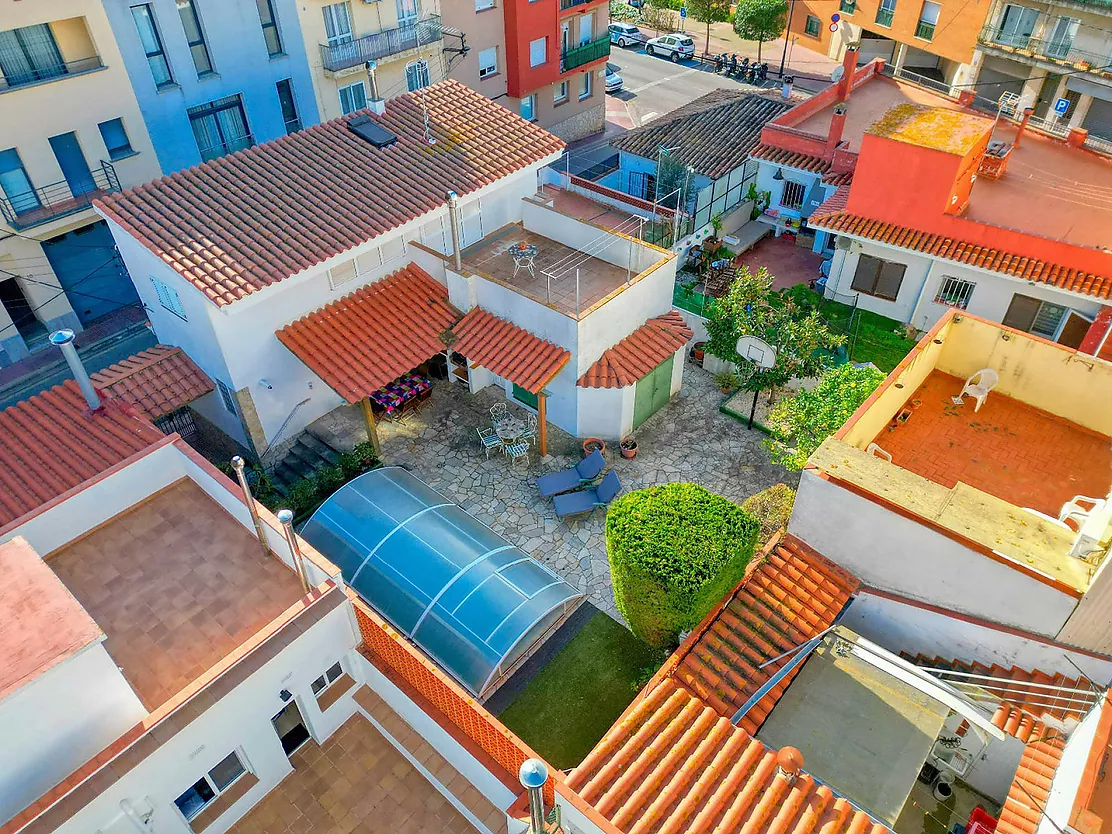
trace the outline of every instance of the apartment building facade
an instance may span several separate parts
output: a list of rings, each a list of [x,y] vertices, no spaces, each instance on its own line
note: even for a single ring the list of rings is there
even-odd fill
[[[59,0],[31,3],[4,0],[0,5],[0,307],[0,367],[16,362],[45,346],[48,332],[61,326],[78,330],[122,308],[138,304],[138,296],[115,251],[110,232],[90,207],[94,197],[147,181],[159,175],[158,161],[103,8],[97,3]]]
[[[202,0],[152,0],[143,4],[125,0],[104,0],[104,7],[163,172],[170,173],[297,130],[320,121],[295,2],[291,0],[233,0],[227,3]]]

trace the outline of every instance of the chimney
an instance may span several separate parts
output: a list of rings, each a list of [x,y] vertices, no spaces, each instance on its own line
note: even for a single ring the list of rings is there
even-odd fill
[[[1012,144],[1012,148],[1015,149],[1019,148],[1021,140],[1024,134],[1030,119],[1034,111],[1033,107],[1028,106],[1024,110],[1022,118],[1020,122],[1016,137]]]
[[[847,105],[844,103],[839,103],[834,107],[826,143],[824,150],[824,159],[831,160],[841,140],[845,126],[847,115]]]
[[[384,100],[379,97],[376,72],[377,66],[376,61],[372,60],[366,63],[366,68],[369,76],[370,94],[367,105],[370,110],[377,115],[384,115],[386,108]]]
[[[857,64],[858,49],[855,45],[847,48],[843,58],[842,67],[843,72],[841,77],[838,82],[837,90],[836,101],[841,102],[848,100],[851,94],[854,77]]]
[[[785,780],[791,785],[801,773],[803,765],[803,756],[796,747],[786,746],[777,753],[777,777]]]
[[[783,99],[788,100],[791,98],[794,80],[794,76],[786,75],[782,79],[782,85],[781,94]]]
[[[1083,128],[1076,128],[1070,128],[1066,141],[1070,146],[1078,148],[1083,147],[1088,137],[1088,130]]]
[[[282,525],[287,543],[289,547],[294,567],[305,593],[309,593],[310,587],[304,563],[304,558],[301,553],[293,526],[294,513],[288,509],[282,509],[277,514],[277,519]]]
[[[232,458],[231,462],[250,514],[262,552],[264,560],[268,559],[271,554],[267,544],[264,528],[251,492],[246,475],[246,467],[244,459],[237,455]]]
[[[527,790],[530,816],[529,834],[543,834],[545,817],[543,803],[543,787],[548,777],[548,771],[546,765],[538,759],[532,758],[523,762],[519,771],[519,779],[521,783]]]
[[[461,251],[461,246],[459,229],[458,206],[458,197],[455,191],[449,191],[447,194],[448,205],[450,214],[450,224],[453,252],[453,262],[455,271],[458,273],[462,272]]]
[[[102,403],[79,357],[74,343],[75,335],[71,329],[62,329],[52,333],[49,338],[51,343],[60,349],[91,411],[99,411],[102,407]]]

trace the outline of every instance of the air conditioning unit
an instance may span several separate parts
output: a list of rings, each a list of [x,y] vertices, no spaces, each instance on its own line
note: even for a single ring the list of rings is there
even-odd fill
[[[847,237],[838,236],[835,240],[835,248],[841,250],[849,250],[852,245],[852,241]]]

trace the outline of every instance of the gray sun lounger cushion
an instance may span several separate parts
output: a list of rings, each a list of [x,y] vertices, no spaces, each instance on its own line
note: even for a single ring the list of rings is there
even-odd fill
[[[542,497],[551,497],[555,495],[577,489],[584,484],[597,478],[605,466],[605,461],[600,451],[596,450],[575,466],[568,469],[542,476],[536,480],[537,487]]]
[[[556,515],[561,518],[568,516],[590,512],[597,508],[606,506],[621,490],[621,484],[615,471],[611,470],[605,477],[597,488],[588,488],[575,492],[558,495],[553,498]]]

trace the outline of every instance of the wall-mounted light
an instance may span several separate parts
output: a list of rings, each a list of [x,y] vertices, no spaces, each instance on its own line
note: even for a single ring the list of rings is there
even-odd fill
[[[282,689],[279,694],[281,699],[284,703],[289,701],[293,697],[291,692],[287,689]]]
[[[782,170],[782,168],[778,168],[775,174],[773,175],[773,179],[777,181],[781,181],[785,179]]]

